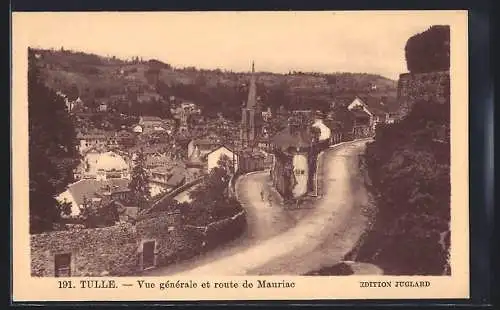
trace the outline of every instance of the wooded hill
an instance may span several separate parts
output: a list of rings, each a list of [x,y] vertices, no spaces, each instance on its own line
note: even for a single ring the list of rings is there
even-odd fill
[[[205,114],[214,114],[221,112],[230,119],[239,119],[241,105],[246,100],[249,72],[237,72],[199,69],[191,67],[177,68],[158,60],[143,60],[138,57],[131,60],[122,60],[115,57],[105,57],[92,54],[63,50],[47,50],[33,49],[37,56],[37,62],[42,72],[46,85],[55,90],[59,90],[72,97],[79,97],[87,103],[97,100],[108,100],[121,97],[134,104],[142,94],[158,94],[166,103],[171,96],[193,101],[200,105]],[[267,72],[257,72],[257,90],[264,108],[270,107],[274,110],[283,105],[285,108],[298,109],[311,108],[325,110],[337,96],[360,95],[368,95],[376,97],[396,97],[396,81],[378,75],[363,73],[325,73],[291,72],[285,75]]]

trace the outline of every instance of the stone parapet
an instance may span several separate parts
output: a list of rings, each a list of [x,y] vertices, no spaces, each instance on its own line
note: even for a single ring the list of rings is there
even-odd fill
[[[427,101],[431,101],[442,104],[446,103],[450,96],[450,71],[435,71],[437,72],[421,73],[405,73],[400,75],[398,83],[398,100],[400,104],[400,112],[399,119],[404,118],[411,110],[414,103],[420,100]]]

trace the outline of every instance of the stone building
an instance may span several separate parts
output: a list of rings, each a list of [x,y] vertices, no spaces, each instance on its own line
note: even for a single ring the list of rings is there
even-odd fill
[[[392,104],[391,105],[392,101],[386,98],[386,103],[383,102],[382,99],[375,97],[362,97],[356,96],[353,100],[348,106],[348,110],[353,111],[361,111],[368,115],[368,125],[370,130],[374,132],[378,124],[384,124],[389,123],[391,113],[397,112],[397,106]]]
[[[81,155],[94,148],[106,149],[118,147],[118,140],[115,132],[104,131],[100,130],[93,130],[86,132],[78,132],[77,135],[78,145],[77,147]]]
[[[450,96],[450,27],[446,25],[435,25],[423,32],[415,35],[408,39],[405,48],[406,52],[408,73],[400,74],[398,84],[397,96],[400,107],[399,119],[404,118],[411,110],[414,104],[418,101],[429,101],[439,104],[449,104]]]
[[[315,118],[314,122],[312,126],[313,127],[318,129],[319,131],[319,141],[326,141],[330,139],[332,135],[332,130],[324,123],[323,119],[319,118]]]
[[[141,116],[137,125],[133,128],[133,132],[145,134],[158,133],[172,133],[175,125],[173,120],[163,119],[159,117],[153,116]]]
[[[238,169],[240,173],[245,173],[253,171],[265,170],[265,169],[270,167],[270,162],[272,165],[272,155],[268,154],[266,155],[264,152],[252,149],[244,149],[239,152],[239,164]]]
[[[200,158],[205,159],[206,155],[211,152],[217,148],[221,145],[219,139],[213,139],[205,138],[203,139],[193,139],[188,143],[187,148],[187,160],[191,160],[195,158]]]
[[[243,211],[229,217],[208,223],[204,226],[199,227],[186,224],[179,211],[167,211],[153,212],[143,215],[138,215],[134,223],[121,223],[109,227],[86,229],[73,229],[35,234],[30,235],[30,243],[31,277],[78,277],[119,276],[135,276],[147,270],[168,265],[183,259],[188,259],[205,252],[218,245],[236,238],[244,232],[246,217]]]
[[[171,191],[186,183],[186,166],[177,164],[179,165],[163,166],[156,167],[149,171],[150,175],[149,182],[150,180],[150,191],[152,197]]]
[[[315,162],[313,149],[316,139],[308,127],[303,126],[302,124],[291,122],[286,128],[276,134],[271,140],[272,150],[274,156],[274,160],[271,171],[271,176],[273,184],[279,193],[286,199],[297,198],[306,194],[311,188],[310,186],[314,171],[311,170],[311,162]]]
[[[95,179],[99,180],[116,179],[130,179],[130,166],[127,162],[126,158],[112,151],[104,152],[91,150],[86,153],[81,165],[81,174],[84,179]]]
[[[370,115],[365,111],[361,109],[353,109],[351,111],[353,115],[352,137],[355,139],[368,137],[373,135],[373,131],[371,123],[371,119]]]
[[[84,204],[86,200],[93,202],[98,202],[103,198],[109,196],[114,199],[127,199],[130,192],[128,188],[129,180],[125,179],[111,179],[107,180],[83,179],[69,185],[65,191],[59,194],[56,198],[58,201],[70,203],[71,207],[70,217],[77,217],[80,213],[80,209]]]

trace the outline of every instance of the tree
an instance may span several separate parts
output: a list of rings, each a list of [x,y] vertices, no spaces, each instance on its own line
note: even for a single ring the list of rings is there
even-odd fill
[[[196,225],[206,225],[211,222],[234,215],[242,209],[237,200],[228,196],[228,188],[231,177],[233,173],[233,162],[228,156],[222,156],[218,162],[218,166],[212,169],[206,179],[190,193],[191,202],[188,209],[184,213],[189,222]]]
[[[340,128],[339,128],[341,132],[345,135],[346,135],[352,131],[354,123],[354,115],[348,110],[346,106],[342,105],[335,105],[331,112],[332,114],[332,120],[333,122],[338,124]]]
[[[372,236],[374,244],[377,243],[376,263],[384,267],[386,274],[421,274],[429,275],[441,274],[446,271],[449,246],[441,237],[449,234],[450,208],[450,141],[446,133],[437,139],[443,130],[449,128],[449,102],[444,104],[421,101],[415,103],[409,115],[398,123],[378,128],[375,140],[366,147],[366,165],[373,189],[377,192],[377,218]],[[422,250],[417,253],[410,250],[416,246]]]
[[[318,142],[321,135],[321,131],[320,129],[316,127],[313,127],[309,130],[311,130],[312,140],[313,138],[313,143],[314,143]]]
[[[129,189],[131,190],[134,197],[134,201],[138,206],[140,210],[147,208],[150,195],[149,177],[144,165],[145,161],[144,153],[141,150],[134,161],[134,165],[132,171],[131,177],[131,181],[129,184]]]
[[[67,112],[64,100],[53,91],[46,87],[40,79],[40,72],[35,63],[34,51],[30,49],[28,53],[29,66],[28,71],[28,102],[29,124],[29,161],[30,167],[29,171],[30,207],[30,233],[36,233],[53,230],[54,224],[60,221],[62,213],[67,215],[70,210],[66,205],[57,202],[54,197],[65,189],[67,185],[73,181],[73,171],[78,164],[79,156],[76,147],[76,132],[71,117]]]
[[[230,177],[231,164],[229,159],[225,155],[226,159],[222,158],[218,161],[218,166],[213,168],[208,176],[204,182],[198,187],[194,190],[190,192],[190,197],[194,202],[198,201],[201,203],[209,201],[215,201],[220,202],[224,201],[227,187]]]
[[[73,101],[77,99],[80,95],[79,89],[78,88],[76,84],[72,84],[70,88],[68,90],[67,96],[70,101]]]
[[[216,169],[222,169],[227,176],[231,177],[234,173],[235,163],[234,165],[233,159],[228,156],[224,154],[219,158]]]
[[[80,212],[79,217],[82,221],[86,228],[106,227],[114,225],[119,219],[118,208],[114,201],[106,201],[94,202],[89,199],[84,198],[84,202],[80,208]]]

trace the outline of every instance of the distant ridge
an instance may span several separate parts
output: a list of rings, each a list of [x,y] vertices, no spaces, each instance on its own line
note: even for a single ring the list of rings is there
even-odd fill
[[[76,90],[84,102],[100,101],[118,97],[123,97],[130,102],[143,94],[152,98],[156,97],[155,92],[167,102],[172,96],[192,101],[200,105],[202,109],[212,114],[221,113],[230,119],[239,120],[241,103],[246,100],[251,70],[250,59],[248,72],[235,72],[218,69],[209,70],[192,67],[174,68],[169,63],[156,59],[143,60],[139,55],[126,61],[112,56],[100,56],[95,54],[61,49],[33,49],[46,85],[54,90],[66,93]],[[257,67],[257,95],[262,100],[264,108],[270,107],[275,110],[280,106],[293,109],[297,108],[326,109],[338,96],[355,95],[395,98],[397,93],[397,82],[376,74],[362,73],[333,73],[329,74],[314,72],[290,72],[286,74],[279,73],[259,72]]]

